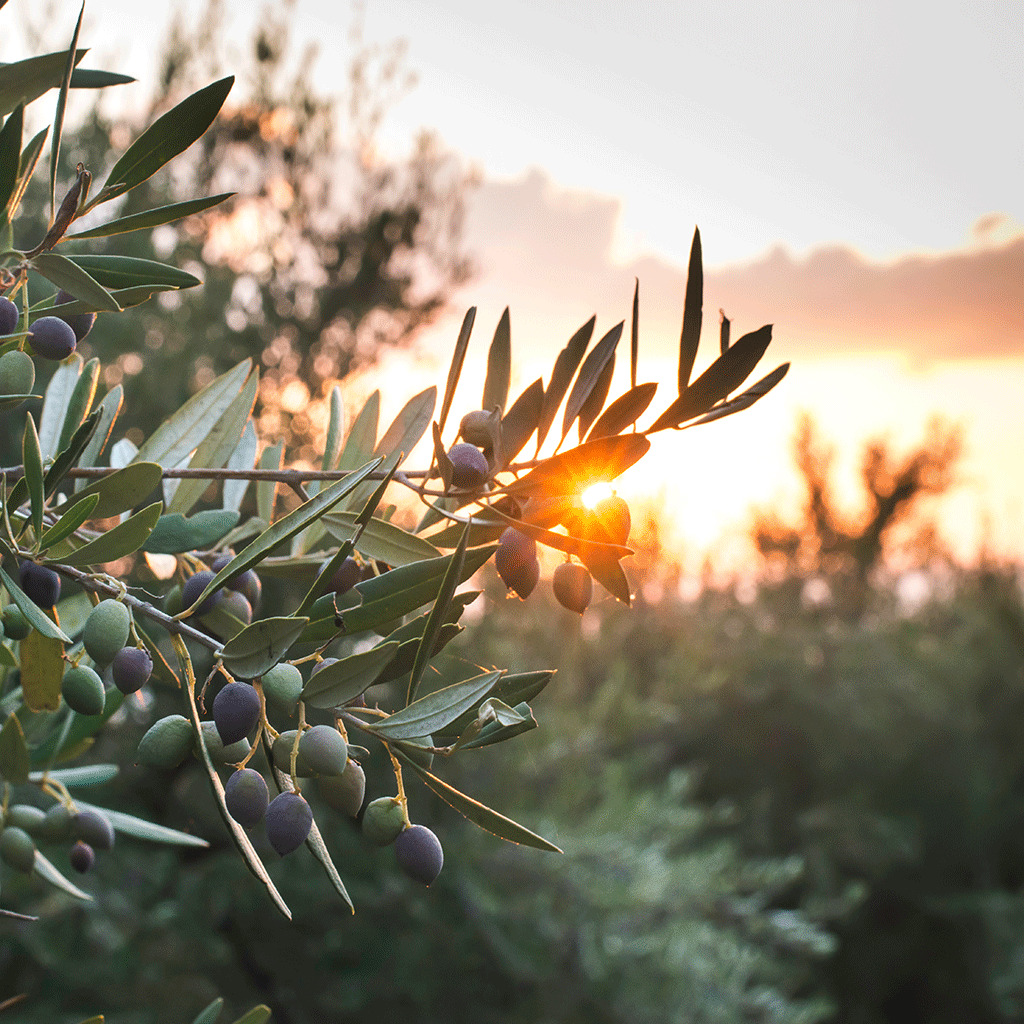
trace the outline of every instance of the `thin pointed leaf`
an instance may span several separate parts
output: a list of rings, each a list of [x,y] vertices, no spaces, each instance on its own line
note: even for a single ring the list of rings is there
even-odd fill
[[[134,289],[149,289],[149,295],[156,291],[196,287],[202,283],[200,279],[176,267],[151,260],[118,255],[82,254],[70,257],[71,261],[87,273],[92,278],[113,294],[123,289],[129,298],[137,294]],[[134,300],[131,304],[144,301],[143,297]]]
[[[155,172],[201,137],[213,122],[225,101],[235,79],[231,76],[220,80],[194,93],[163,115],[134,142],[116,163],[95,203],[122,193],[146,180]]]
[[[729,347],[730,343],[731,320],[725,315],[724,310],[720,310],[720,351],[723,355]]]
[[[32,416],[26,416],[22,447],[24,475],[30,498],[31,518],[34,533],[37,538],[41,534],[44,506],[42,460],[41,458],[39,440]]]
[[[374,517],[369,520],[355,546],[360,553],[393,566],[403,566],[423,559],[440,557],[441,552],[426,540],[381,519]],[[328,533],[340,542],[349,539],[358,527],[358,516],[350,512],[333,512],[324,516],[322,522]]]
[[[630,380],[631,388],[637,388],[638,351],[639,343],[639,281],[636,277],[634,295],[632,305],[631,330],[631,349]]]
[[[92,901],[92,896],[79,888],[63,876],[59,870],[37,849],[35,853],[34,870],[37,875],[49,883],[72,897],[84,901]],[[89,1024],[94,1018],[82,1023]],[[101,1023],[102,1018],[98,1018]]]
[[[614,372],[616,358],[614,354],[604,367],[593,388],[582,405],[577,419],[578,439],[582,443],[591,426],[602,410],[609,393]]]
[[[441,434],[441,426],[436,420],[432,425],[432,436],[434,451],[434,456],[441,479],[445,493],[451,488],[454,470],[453,465],[444,447]]]
[[[253,1007],[234,1022],[234,1024],[265,1024],[270,1019],[271,1013],[271,1009],[262,1003]]]
[[[766,325],[756,331],[746,334],[732,344],[726,352],[721,355],[669,407],[646,432],[651,433],[664,429],[678,427],[687,421],[710,411],[715,404],[724,399],[747,379],[770,344],[772,325]]]
[[[602,437],[617,435],[630,426],[644,413],[652,401],[658,385],[652,382],[633,387],[609,405],[595,423],[587,437],[588,442]]]
[[[367,730],[390,741],[412,739],[432,734],[443,729],[469,709],[476,706],[490,694],[501,675],[501,670],[494,670],[432,692],[410,703],[406,707],[385,719],[379,719],[366,723]]]
[[[10,221],[13,217],[21,202],[30,180],[33,175],[49,132],[48,126],[36,134],[23,151],[19,164],[18,178],[13,192],[7,202],[6,214]]]
[[[469,308],[464,317],[453,354],[446,383],[445,391],[438,425],[439,431],[443,431],[461,373],[477,311],[475,306]]]
[[[499,320],[489,350],[481,408],[488,411],[496,407],[503,411],[507,402],[510,382],[511,364],[511,337],[509,308],[506,307]]]
[[[379,390],[375,390],[367,399],[349,430],[344,447],[338,461],[338,470],[351,470],[359,467],[372,457],[376,443],[378,427],[380,396]]]
[[[40,542],[40,550],[44,551],[63,540],[80,527],[83,523],[92,518],[95,508],[99,501],[99,495],[93,495],[76,505],[63,516],[51,527],[43,533]]]
[[[120,770],[118,764],[105,764],[84,765],[66,768],[50,769],[46,771],[35,771],[30,774],[29,781],[39,784],[48,779],[58,782],[68,788],[88,787],[103,784],[110,781],[119,774]]]
[[[92,482],[55,510],[60,515],[79,502],[94,494],[100,495],[100,502],[95,513],[95,518],[110,518],[118,515],[138,504],[150,495],[160,484],[162,469],[159,464],[151,462],[134,462],[123,468]]]
[[[231,405],[251,373],[252,361],[246,358],[230,370],[216,378],[190,399],[155,431],[134,456],[132,462],[155,462],[166,468],[172,467],[197,448],[208,435],[226,409]]]
[[[250,417],[246,424],[239,442],[227,463],[228,469],[248,471],[255,467],[257,457],[258,439],[253,421]],[[222,505],[225,510],[240,511],[250,480],[224,480]]]
[[[127,813],[86,803],[76,797],[76,804],[82,809],[94,811],[106,817],[115,830],[138,839],[162,844],[206,848],[211,844],[200,837],[154,823]]]
[[[224,1005],[224,998],[218,997],[205,1007],[193,1020],[191,1024],[216,1024]]]
[[[72,439],[90,413],[95,396],[99,377],[100,363],[97,358],[92,358],[85,364],[71,395],[57,443],[57,452],[62,452],[67,449]]]
[[[433,792],[457,811],[479,827],[507,841],[561,854],[561,849],[523,826],[456,789],[414,762],[403,758],[409,766]]]
[[[237,448],[256,401],[259,379],[258,370],[251,373],[242,388],[219,417],[197,448],[189,463],[191,468],[222,468]],[[202,497],[209,484],[207,479],[181,479],[167,510],[170,513],[188,514]]]
[[[67,235],[67,239],[82,239],[113,236],[140,230],[144,230],[170,223],[209,209],[235,196],[236,192],[228,192],[205,198],[170,204],[110,221],[86,230]]]
[[[58,455],[44,477],[44,493],[47,498],[51,497],[60,485],[69,470],[75,465],[97,426],[100,418],[100,410],[96,410],[81,424]]]
[[[336,385],[332,389],[330,397],[330,412],[328,428],[321,464],[321,470],[329,472],[335,469],[340,455],[342,438],[345,432],[345,408],[340,387]]]
[[[262,480],[257,482],[256,488],[257,494],[257,508],[258,516],[266,523],[272,523],[278,485],[276,480]],[[259,468],[265,470],[280,470],[283,462],[284,443],[280,441],[262,451],[259,461]]]
[[[592,316],[586,323],[577,330],[556,359],[549,384],[545,392],[545,401],[538,429],[538,442],[537,447],[539,451],[553,423],[558,409],[567,392],[592,336],[596,322],[596,316]]]
[[[501,426],[501,461],[503,466],[508,466],[520,453],[540,423],[545,398],[542,379],[537,379],[525,389],[502,419]]]
[[[398,452],[403,453],[403,462],[423,436],[431,422],[436,403],[437,391],[436,386],[431,386],[409,400],[389,427],[374,450],[374,456],[379,457]]]
[[[505,491],[512,495],[578,495],[594,482],[609,482],[642,458],[650,448],[650,442],[642,435],[625,435],[596,439],[548,459],[525,476],[507,486]]]
[[[281,660],[303,631],[309,620],[303,617],[273,617],[259,620],[247,626],[224,645],[219,654],[225,666],[233,675],[247,679],[253,679],[268,671]]]
[[[240,516],[238,510],[224,509],[209,509],[199,511],[188,517],[178,514],[162,515],[140,550],[156,554],[172,554],[212,548],[232,531],[238,523]]]
[[[631,606],[631,593],[628,581],[618,559],[602,556],[596,557],[588,557],[581,555],[581,560],[593,577],[610,593],[627,606]]]
[[[678,376],[678,389],[681,397],[688,387],[699,344],[702,322],[703,282],[702,251],[699,229],[695,228],[690,255],[684,305],[683,323],[681,331]]]
[[[100,414],[96,427],[80,457],[79,465],[83,467],[94,467],[106,446],[123,402],[123,388],[119,383],[108,392],[101,402],[98,410]],[[79,491],[84,489],[89,482],[83,478],[76,481],[75,488]]]
[[[236,576],[259,563],[273,548],[290,538],[331,509],[379,465],[379,460],[373,460],[360,469],[339,480],[279,520],[262,533],[217,573],[193,605],[201,604],[204,599]]]
[[[488,700],[497,700],[513,706],[532,700],[542,692],[555,673],[553,669],[506,675],[497,682]],[[460,736],[476,717],[477,711],[472,707],[444,728],[434,732],[435,739],[447,742]]]
[[[311,707],[325,709],[341,707],[365,691],[397,653],[399,646],[398,642],[391,641],[380,644],[366,651],[343,658],[318,672],[308,680],[303,689],[300,699]]]
[[[414,701],[418,687],[427,664],[433,654],[434,645],[457,587],[461,581],[469,536],[469,527],[466,526],[459,544],[443,577],[423,634],[411,672],[407,688],[406,705],[410,704]]]
[[[20,104],[27,105],[61,82],[67,60],[67,51],[62,50],[12,63],[0,64],[0,115],[6,114]],[[84,57],[87,50],[77,50],[75,57],[76,64]]]
[[[75,353],[71,358],[57,367],[46,389],[43,406],[40,417],[39,432],[40,449],[44,460],[51,459],[56,453],[61,431],[68,407],[84,365],[81,356]]]
[[[97,89],[115,85],[128,84],[137,81],[132,77],[124,74],[92,69],[75,68],[71,78],[70,85],[71,89]]]
[[[56,181],[59,169],[59,157],[67,95],[73,71],[77,62],[77,45],[84,14],[84,0],[83,1],[68,51],[55,110],[54,128],[51,138],[50,173],[50,186],[51,216],[56,215]]]
[[[788,371],[790,364],[786,363],[778,367],[747,390],[726,403],[715,407],[707,414],[687,424],[690,427],[714,421],[748,408],[770,391],[783,379]]]
[[[7,573],[0,566],[0,579],[14,602],[33,628],[45,637],[59,640],[69,645],[73,643],[68,636],[33,602],[28,597]]]
[[[18,178],[24,117],[24,107],[19,104],[8,117],[0,133],[0,211],[4,210],[15,190]]]
[[[81,259],[74,260],[53,252],[42,252],[32,258],[31,265],[35,270],[49,281],[87,303],[95,310],[115,312],[121,311],[121,307],[113,295],[81,266]]]
[[[0,732],[0,776],[12,785],[20,785],[28,781],[30,762],[22,726],[16,715],[12,713],[7,718]]]
[[[116,560],[139,550],[151,533],[162,513],[162,502],[158,501],[141,510],[100,536],[67,555],[62,555],[61,561],[72,566],[84,566],[104,563]]]
[[[564,439],[591,392],[595,389],[608,362],[612,359],[623,330],[624,325],[621,321],[603,337],[583,362],[566,404],[562,426],[562,438]]]

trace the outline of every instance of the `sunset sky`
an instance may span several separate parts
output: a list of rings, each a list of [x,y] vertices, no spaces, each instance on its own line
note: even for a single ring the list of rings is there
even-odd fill
[[[510,305],[520,387],[543,373],[574,329],[596,311],[600,333],[628,315],[635,276],[641,283],[641,379],[664,380],[656,408],[670,401],[690,239],[699,223],[705,251],[704,357],[717,346],[718,308],[733,318],[734,336],[771,321],[775,339],[757,376],[786,360],[794,367],[779,389],[747,414],[661,440],[656,448],[679,533],[698,550],[744,522],[751,504],[794,499],[788,444],[797,411],[809,409],[837,442],[848,469],[863,438],[885,432],[906,443],[924,438],[928,416],[938,413],[964,426],[968,449],[959,489],[943,510],[946,537],[966,558],[982,539],[1000,552],[1024,555],[1024,420],[1019,409],[1024,387],[1024,67],[1024,4],[741,3],[692,5],[651,0],[538,5],[514,0],[499,5],[367,0],[364,36],[383,42],[404,37],[418,84],[393,110],[380,139],[385,152],[402,152],[418,128],[429,127],[483,175],[468,212],[467,238],[480,272],[458,296],[454,313],[422,341],[442,380],[463,308],[478,305],[476,361],[466,371],[481,374],[487,341],[504,305]],[[86,38],[145,84],[164,21],[141,22],[135,1],[97,0],[88,6]],[[317,81],[326,92],[341,92],[352,8],[325,0],[295,0],[296,40],[318,42]],[[237,39],[252,23],[251,5],[227,0]],[[621,486],[629,497],[651,491],[656,481],[639,474]],[[620,359],[615,389],[628,382],[628,359]],[[396,409],[408,392],[385,397]]]

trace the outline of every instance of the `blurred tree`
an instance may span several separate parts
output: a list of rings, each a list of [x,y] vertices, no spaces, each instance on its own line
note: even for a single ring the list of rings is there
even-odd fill
[[[285,439],[292,459],[310,459],[322,447],[330,388],[355,367],[372,362],[384,347],[405,344],[443,309],[454,287],[468,276],[471,266],[460,244],[463,204],[472,176],[429,132],[421,133],[404,159],[385,158],[375,144],[377,132],[392,105],[414,82],[403,66],[403,44],[368,45],[356,19],[344,105],[318,93],[312,81],[313,47],[293,58],[289,2],[264,12],[241,60],[233,57],[230,66],[243,68],[229,103],[203,139],[165,171],[128,193],[116,213],[126,215],[200,194],[238,192],[225,206],[160,229],[89,242],[90,252],[112,251],[171,262],[205,279],[202,287],[153,300],[123,316],[101,318],[81,352],[103,356],[108,388],[125,376],[135,377],[124,421],[146,433],[212,377],[248,355],[262,363],[260,434]],[[81,160],[101,183],[106,170],[97,154],[123,150],[143,125],[224,71],[224,3],[211,0],[191,29],[180,16],[172,24],[160,57],[156,91],[138,118],[114,117],[94,106],[81,129],[69,134],[61,153],[67,181]],[[40,238],[46,226],[22,221],[15,226],[18,240]],[[39,281],[34,294],[47,294],[51,286]],[[45,210],[45,203],[26,202],[27,210]],[[111,220],[110,203],[96,220]]]
[[[784,521],[776,512],[757,511],[750,531],[758,551],[767,562],[770,578],[801,589],[805,581],[815,576],[827,581],[836,612],[856,618],[864,612],[873,576],[888,556],[894,554],[896,533],[903,532],[905,545],[922,561],[936,550],[937,542],[933,523],[918,519],[923,498],[947,492],[955,481],[956,468],[963,452],[962,433],[957,427],[935,418],[926,429],[926,440],[905,455],[898,455],[885,437],[867,441],[861,456],[858,482],[863,496],[861,512],[845,514],[834,478],[835,448],[822,437],[812,418],[806,413],[799,418],[793,445],[794,460],[806,495],[796,524]]]

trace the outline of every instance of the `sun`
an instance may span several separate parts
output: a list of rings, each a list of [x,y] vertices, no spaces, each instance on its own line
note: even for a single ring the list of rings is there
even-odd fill
[[[588,487],[581,496],[582,503],[587,509],[592,510],[603,500],[611,496],[614,492],[610,484],[606,482],[598,482]]]

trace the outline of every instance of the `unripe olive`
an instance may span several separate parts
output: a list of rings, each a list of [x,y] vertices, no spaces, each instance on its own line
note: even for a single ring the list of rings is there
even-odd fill
[[[201,570],[190,577],[185,583],[182,590],[182,608],[189,608],[196,600],[214,577],[215,573],[208,570]],[[201,616],[211,610],[214,604],[216,592],[207,597],[197,609],[193,613]]]
[[[339,776],[344,772],[348,757],[347,743],[338,730],[328,725],[315,725],[301,735],[298,757],[301,761],[303,773],[325,776]]]
[[[267,839],[278,854],[284,856],[296,849],[304,843],[311,830],[313,818],[308,802],[301,795],[291,792],[282,792],[270,802],[266,809],[265,824]]]
[[[151,655],[146,648],[125,647],[115,655],[111,666],[111,670],[114,683],[121,692],[128,694],[138,691],[150,679],[153,664]]]
[[[78,714],[88,716],[101,714],[105,704],[105,694],[102,678],[91,668],[82,665],[66,669],[61,684],[62,696],[70,708]]]
[[[566,562],[559,565],[553,573],[552,582],[554,593],[559,603],[569,610],[582,614],[589,605],[593,595],[593,581],[588,571],[582,565]]]
[[[493,448],[496,429],[496,422],[500,424],[500,415],[493,411],[475,410],[464,415],[460,421],[459,434],[463,439],[471,445],[486,449]]]
[[[263,819],[268,807],[269,793],[267,785],[262,775],[253,769],[243,768],[233,773],[225,785],[225,801],[228,811],[233,819],[245,827],[252,827]]]
[[[55,316],[44,316],[36,320],[30,325],[28,339],[30,346],[36,354],[43,358],[59,361],[64,359],[73,353],[78,345],[74,330],[68,323]]]
[[[161,719],[152,725],[139,742],[137,753],[138,763],[149,767],[169,769],[181,764],[193,749],[194,734],[191,723],[184,717],[178,714],[172,714]]]
[[[4,609],[2,616],[4,631],[7,638],[14,640],[24,640],[32,629],[21,610],[15,605],[11,604]]]
[[[259,696],[252,685],[242,682],[232,682],[227,684],[218,692],[213,704],[213,718],[220,736],[224,744],[229,744],[248,736],[259,722],[261,706]]]
[[[225,746],[213,721],[205,721],[200,724],[204,744],[213,762],[220,765],[240,763],[244,759],[251,749],[249,740],[244,738]]]
[[[116,599],[105,599],[93,608],[86,621],[83,634],[83,641],[86,651],[94,661],[104,666],[113,661],[115,655],[125,647],[129,637],[131,618],[130,613],[126,605]]]
[[[291,755],[297,734],[297,730],[286,730],[276,737],[272,745],[272,759],[278,770],[287,774],[291,773]],[[295,773],[299,773],[298,764]]]
[[[35,380],[35,371],[34,362],[28,354],[19,350],[11,350],[0,356],[0,395],[11,395],[30,394]]]
[[[283,662],[274,666],[262,675],[261,684],[266,698],[281,709],[290,711],[294,708],[303,688],[303,681],[299,669],[294,665],[287,662]]]
[[[183,587],[179,584],[174,584],[163,597],[163,609],[168,615],[173,616],[182,611],[184,606],[182,602],[183,592]]]
[[[54,315],[65,321],[71,327],[78,342],[82,341],[92,329],[96,319],[96,312],[91,312],[75,314],[63,314],[58,310],[59,305],[75,301],[75,297],[63,289],[59,289],[54,299]]]
[[[362,768],[357,762],[349,760],[341,776],[322,776],[318,781],[318,788],[325,802],[333,809],[353,817],[357,816],[362,806],[365,795],[365,774]]]
[[[21,563],[19,574],[19,582],[22,590],[35,604],[44,609],[51,609],[56,603],[59,598],[61,589],[61,581],[59,575],[51,569],[31,561],[26,561]]]
[[[401,802],[395,797],[380,797],[370,802],[364,812],[362,822],[362,832],[367,839],[375,845],[383,847],[392,843],[407,825],[406,811]]]
[[[525,599],[530,595],[538,582],[540,569],[536,553],[536,544],[533,539],[515,528],[506,529],[499,540],[498,547],[494,557],[495,568],[508,589],[515,592],[520,598]]]
[[[25,873],[29,873],[33,870],[35,857],[35,844],[27,832],[17,827],[5,827],[0,836],[0,859],[16,870]]]
[[[5,296],[0,297],[0,335],[6,335],[14,333],[17,329],[19,317],[19,310],[15,303]]]
[[[115,840],[114,831],[109,819],[97,812],[89,810],[83,810],[74,814],[72,818],[72,825],[74,833],[78,838],[90,844],[94,849],[107,850],[112,848]]]
[[[93,848],[86,842],[79,840],[74,845],[69,852],[69,861],[73,869],[79,873],[87,873],[92,867],[95,860],[95,854]]]
[[[483,484],[489,478],[489,468],[487,460],[479,448],[472,444],[459,443],[452,446],[448,453],[453,468],[452,477],[452,483],[458,488],[475,488]]]
[[[9,807],[3,820],[5,827],[15,826],[33,836],[41,835],[43,830],[46,817],[45,812],[39,808],[28,804],[17,804]]]
[[[47,841],[58,842],[71,838],[73,831],[72,815],[67,806],[61,803],[56,803],[46,811],[40,831],[40,837]]]
[[[443,849],[435,834],[430,829],[420,825],[411,825],[400,833],[394,843],[396,858],[401,869],[411,878],[428,886],[434,881],[439,874],[443,865]]]
[[[350,556],[345,558],[341,565],[337,568],[332,576],[327,589],[339,595],[345,594],[363,579],[363,568],[354,557]]]

